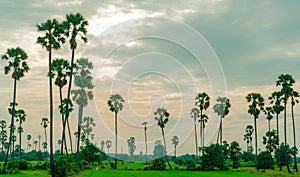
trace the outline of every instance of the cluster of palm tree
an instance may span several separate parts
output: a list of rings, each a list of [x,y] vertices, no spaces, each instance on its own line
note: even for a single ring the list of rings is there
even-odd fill
[[[282,170],[281,162],[279,161],[284,160],[287,167],[288,172],[291,173],[288,160],[288,155],[287,148],[288,150],[287,139],[287,104],[290,99],[291,119],[293,127],[292,131],[293,133],[293,139],[294,143],[293,150],[294,163],[293,167],[297,173],[298,171],[296,153],[297,150],[296,143],[295,122],[294,117],[294,106],[298,101],[299,93],[292,88],[295,83],[295,81],[291,75],[287,74],[281,74],[276,82],[276,86],[281,87],[281,89],[272,93],[268,99],[270,102],[271,106],[265,108],[265,101],[261,94],[257,93],[251,93],[246,96],[246,100],[250,103],[248,113],[253,116],[254,120],[255,146],[255,155],[257,158],[257,120],[261,112],[263,112],[266,114],[266,118],[268,122],[268,130],[263,138],[263,144],[266,145],[266,149],[272,154],[275,149],[279,149],[279,145],[280,141],[279,137],[280,133],[279,128],[279,115],[283,110],[284,114],[283,116],[284,120],[284,147],[285,145],[284,152],[278,153],[277,159],[280,170]],[[249,124],[246,129],[246,134],[244,135],[244,139],[247,143],[247,147],[252,141],[252,125],[250,128]],[[276,130],[271,130],[270,122],[273,118],[276,113]],[[283,153],[285,155],[285,159],[280,159],[280,153]],[[258,171],[258,163],[256,157],[256,168]],[[272,167],[272,159],[270,159],[270,167]]]

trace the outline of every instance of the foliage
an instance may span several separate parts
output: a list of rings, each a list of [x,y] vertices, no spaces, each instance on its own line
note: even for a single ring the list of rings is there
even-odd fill
[[[145,169],[156,170],[165,170],[166,168],[166,164],[164,159],[162,158],[157,158],[159,159],[155,159],[151,161],[151,165],[150,167],[146,167]]]
[[[16,160],[8,162],[7,167],[8,170],[16,170],[14,169],[23,170],[27,170],[31,165],[28,161],[24,160]]]
[[[189,159],[184,162],[184,163],[186,167],[187,170],[195,170],[196,168],[196,164],[194,160]]]
[[[155,158],[159,158],[165,156],[166,152],[165,151],[165,147],[162,145],[160,140],[157,140],[155,143],[155,145],[153,153],[153,157]]]
[[[270,158],[273,162],[273,159],[271,159],[271,153],[268,151],[263,151],[259,153],[257,157],[258,159],[258,168],[261,169],[268,169],[272,168],[269,166],[271,165],[270,162]]]
[[[280,146],[280,148],[277,148],[275,151],[275,157],[277,161],[278,164],[278,152],[280,156],[281,161],[280,159],[280,164],[283,166],[287,165],[286,164],[285,160],[282,159],[285,159],[286,155],[285,157],[286,153],[285,155],[285,148],[284,143],[281,143]],[[288,164],[290,164],[292,159],[293,151],[289,146],[287,143],[287,149],[288,157],[287,155],[288,159]]]
[[[71,163],[70,159],[64,156],[61,156],[57,158],[54,161],[54,176],[59,177],[64,177],[68,176],[69,172],[70,174],[71,168]]]
[[[233,161],[233,166],[231,167],[235,168],[238,168],[240,164],[239,162],[241,155],[241,149],[238,142],[234,141],[230,144],[229,151],[229,156],[232,161]]]
[[[204,147],[204,150],[203,155],[201,158],[201,168],[204,170],[225,170],[225,161],[226,157],[224,154],[223,150],[223,146],[222,146],[218,144],[211,144],[210,146]]]
[[[100,150],[98,147],[91,143],[87,145],[86,146],[81,148],[80,155],[80,159],[85,160],[91,162],[100,162],[102,160],[106,159],[106,155],[101,151]]]
[[[251,152],[246,152],[244,151],[241,156],[241,159],[245,162],[253,161],[255,159],[255,155]]]

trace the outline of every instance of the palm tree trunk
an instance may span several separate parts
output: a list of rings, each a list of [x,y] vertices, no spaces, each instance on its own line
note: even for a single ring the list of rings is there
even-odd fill
[[[198,157],[198,149],[197,134],[196,121],[196,117],[194,117],[194,125],[195,139],[195,149],[196,153],[195,160],[196,161]],[[196,116],[196,115],[197,114],[193,115]]]
[[[268,125],[269,133],[269,137],[268,137],[270,142],[269,143],[270,160],[270,169],[272,170],[273,169],[272,164],[272,151],[271,153],[272,146],[271,148],[272,144],[271,140],[270,127],[270,120],[268,120]]]
[[[174,155],[176,159],[176,145],[174,145]]]
[[[73,154],[73,148],[72,141],[72,137],[70,129],[69,120],[67,119],[66,121],[69,135],[70,146],[71,154]]]
[[[294,111],[293,107],[294,107],[292,104],[291,109],[292,119],[293,129],[293,133],[294,147],[294,154],[293,152],[294,160],[294,168],[296,171],[297,172],[298,172],[297,159],[296,154],[296,150],[295,152],[296,148],[296,139],[295,126],[294,115]]]
[[[161,127],[164,144],[165,150],[166,155],[165,153],[166,157],[166,159],[169,167],[172,171],[172,166],[170,164],[169,159],[167,154],[167,150],[165,136],[163,127],[162,129]]]
[[[20,147],[19,154],[19,161],[21,158],[21,151],[22,147],[21,144],[22,140],[21,142],[21,136],[22,132],[20,130],[19,137],[19,143]],[[22,125],[21,119],[20,118],[19,126],[21,129]]]
[[[115,166],[114,166],[116,170],[117,168],[117,112],[115,112]]]
[[[279,114],[276,113],[276,120],[277,134],[278,138],[277,147],[278,151],[277,155],[277,159],[280,170],[281,172],[282,170],[282,169],[280,157],[280,141],[279,136],[280,138],[279,134],[280,136],[279,131],[279,119],[278,121]]]
[[[79,161],[79,151],[81,132],[81,123],[83,112],[83,105],[81,105],[83,104],[79,105],[79,109],[78,120],[78,129],[77,133],[78,131],[77,142],[77,150],[76,161]]]
[[[14,84],[13,99],[12,112],[11,121],[10,134],[9,138],[9,142],[7,150],[5,159],[3,167],[5,170],[6,165],[8,161],[9,149],[10,149],[12,140],[14,123],[15,109],[16,97],[16,93],[17,81],[18,80],[14,79]]]
[[[254,117],[254,121],[255,131],[255,152],[256,166],[256,168],[257,172],[259,168],[258,167],[257,151],[257,126],[256,119],[258,118]]]
[[[147,157],[148,157],[147,153],[148,155],[147,151],[148,153],[147,142],[147,135],[146,130],[147,132],[147,128],[145,125],[144,130],[145,142],[145,146],[146,150],[145,148],[146,154],[146,164],[148,159]]]
[[[66,156],[68,157],[67,145],[65,135],[65,131],[63,128],[62,135],[62,139],[61,137],[62,142],[61,145],[61,149],[60,153],[62,156],[63,152],[63,148],[65,144],[65,146]],[[60,102],[61,108],[63,103],[62,96],[62,87],[59,87]],[[64,125],[64,113],[61,113],[62,123],[63,127]]]
[[[46,128],[44,128],[45,140],[46,144],[47,142],[47,137]],[[29,143],[29,142],[28,141],[28,143]]]
[[[284,151],[285,155],[285,160],[288,172],[289,173],[291,174],[291,171],[289,167],[288,160],[287,145],[287,132],[286,128],[287,130],[286,121],[286,112],[287,98],[287,94],[285,94],[284,107],[284,139],[285,143],[284,141],[285,145]]]
[[[203,152],[205,141],[204,137],[205,138],[204,134],[205,136],[204,132],[205,134],[205,129],[204,122],[203,123],[202,122],[203,126],[202,132],[203,130],[202,134],[203,138],[202,136],[202,142],[203,140],[202,145],[202,154]]]
[[[222,121],[223,117],[222,119],[223,116],[221,116],[220,121],[220,144],[222,147],[222,141],[223,143],[222,138]]]

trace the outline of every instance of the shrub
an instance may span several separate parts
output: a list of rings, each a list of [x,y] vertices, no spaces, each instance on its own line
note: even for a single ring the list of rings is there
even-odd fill
[[[187,170],[195,170],[196,168],[196,163],[192,160],[188,159],[190,160],[186,160],[185,163],[185,165]]]
[[[153,170],[165,170],[166,168],[165,160],[162,158],[157,158],[159,159],[155,159],[151,161],[151,166],[145,167],[145,170],[150,170],[148,169]]]
[[[203,156],[201,157],[202,161],[201,162],[201,166],[203,170],[226,170],[225,163],[226,155],[224,155],[224,146],[220,146],[219,144],[212,144],[209,146],[204,148]]]
[[[245,162],[254,161],[255,157],[255,155],[251,152],[246,152],[244,151],[241,156],[241,159]]]
[[[68,176],[68,172],[69,174],[71,169],[71,164],[70,159],[64,156],[61,156],[59,157],[54,160],[54,175],[57,177],[63,177]]]
[[[180,165],[180,166],[184,165],[184,161],[180,158],[176,158],[174,161],[174,162],[176,165]]]
[[[257,156],[258,160],[258,168],[261,169],[270,169],[271,167],[270,161],[271,155],[269,151],[264,151],[258,154],[260,155]],[[273,158],[272,160],[272,165],[273,163]]]
[[[49,161],[45,162],[38,162],[34,165],[34,169],[42,170],[46,170],[49,169],[50,165]]]
[[[279,150],[278,147],[275,152],[275,157],[277,161],[278,166],[279,165],[278,161],[277,157],[278,159],[278,152],[280,155],[280,160],[281,166],[286,166],[286,164],[285,157],[286,159],[285,152],[285,148],[284,143],[281,143]],[[289,146],[287,143],[287,149],[288,157],[287,162],[288,160],[288,164],[290,164],[292,160],[293,151]]]
[[[7,169],[12,170],[17,170],[15,169],[22,170],[27,170],[29,168],[30,164],[30,163],[25,160],[13,160],[15,161],[8,162],[7,167]]]

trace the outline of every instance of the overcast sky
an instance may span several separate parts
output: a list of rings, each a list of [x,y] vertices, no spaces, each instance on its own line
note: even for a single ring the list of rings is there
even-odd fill
[[[197,92],[207,92],[212,98],[211,106],[207,111],[209,121],[206,130],[206,144],[216,142],[216,132],[219,118],[212,112],[213,100],[218,96],[227,96],[233,104],[229,114],[224,120],[223,139],[230,142],[236,139],[244,149],[243,134],[247,124],[253,124],[253,119],[247,112],[248,106],[245,97],[248,93],[259,92],[265,97],[268,106],[267,97],[276,90],[275,83],[278,76],[283,73],[291,73],[296,80],[295,90],[300,90],[300,59],[300,20],[299,1],[254,1],[216,0],[164,1],[159,3],[155,1],[69,1],[63,2],[51,0],[43,1],[0,1],[0,54],[4,54],[8,48],[20,46],[29,54],[28,63],[31,69],[27,75],[18,82],[18,92],[17,101],[27,114],[27,119],[24,125],[24,133],[36,135],[44,133],[39,121],[44,117],[48,117],[48,85],[47,74],[48,56],[46,50],[36,43],[36,38],[42,34],[37,32],[35,26],[49,19],[65,20],[65,14],[80,12],[89,23],[88,30],[89,43],[85,44],[79,42],[76,58],[87,57],[94,63],[93,75],[95,84],[94,99],[85,110],[85,115],[94,117],[97,125],[94,129],[96,143],[100,144],[101,140],[113,139],[114,124],[113,114],[109,112],[106,103],[110,93],[120,93],[125,99],[126,103],[120,115],[120,152],[127,152],[126,140],[131,136],[136,137],[138,148],[136,152],[144,151],[142,121],[149,121],[149,138],[151,142],[150,153],[155,140],[162,138],[153,118],[153,112],[159,107],[166,107],[170,113],[172,118],[166,127],[168,150],[172,151],[170,140],[176,134],[180,140],[179,154],[194,153],[192,123],[189,112],[194,105],[194,98]],[[7,108],[12,99],[13,82],[10,76],[5,76],[3,69],[6,63],[0,61],[0,105],[1,119],[9,120]],[[262,113],[258,121],[259,146],[263,149],[262,138],[267,129],[267,120]],[[66,43],[60,51],[54,51],[54,57],[70,59],[71,53]],[[61,125],[59,114],[55,109],[55,143],[59,137]],[[300,135],[299,105],[295,106],[297,135]],[[290,116],[288,110],[288,141],[292,144],[292,136]],[[77,117],[76,108],[71,117],[72,131],[75,131]],[[55,108],[58,108],[58,88],[54,86],[55,96]],[[272,127],[275,128],[275,121],[272,119]]]

